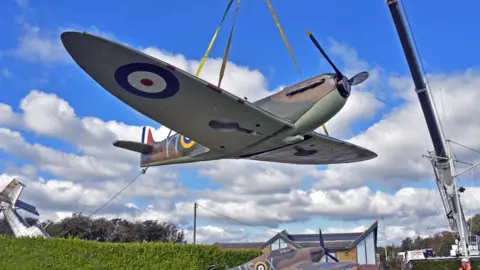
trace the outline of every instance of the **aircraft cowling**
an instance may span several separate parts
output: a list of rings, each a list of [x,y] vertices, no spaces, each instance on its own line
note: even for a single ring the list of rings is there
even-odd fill
[[[295,122],[295,132],[298,134],[303,134],[311,131],[316,129],[328,121],[338,113],[345,105],[349,96],[350,95],[345,95],[344,90],[337,87],[320,100],[318,101],[306,112]]]

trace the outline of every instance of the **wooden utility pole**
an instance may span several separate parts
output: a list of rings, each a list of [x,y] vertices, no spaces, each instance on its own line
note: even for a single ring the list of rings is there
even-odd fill
[[[196,242],[196,224],[197,208],[197,204],[195,201],[194,206],[194,221],[193,236],[193,243],[195,246]]]

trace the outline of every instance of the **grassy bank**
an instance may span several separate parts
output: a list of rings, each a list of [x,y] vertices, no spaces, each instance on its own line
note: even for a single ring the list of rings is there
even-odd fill
[[[209,265],[220,265],[221,270],[226,264],[231,267],[241,264],[256,257],[261,254],[261,250],[222,250],[216,246],[161,243],[104,243],[74,239],[63,239],[57,238],[43,239],[16,238],[5,236],[0,236],[0,269],[46,269],[50,270],[57,269],[193,269],[207,269]]]

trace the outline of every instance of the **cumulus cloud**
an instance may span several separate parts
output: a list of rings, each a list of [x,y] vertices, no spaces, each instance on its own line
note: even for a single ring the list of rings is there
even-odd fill
[[[325,232],[363,230],[370,225],[372,220],[384,217],[386,233],[380,236],[388,241],[395,241],[409,235],[426,233],[448,227],[436,190],[409,187],[410,183],[432,178],[432,170],[428,161],[420,156],[432,147],[419,104],[408,78],[390,76],[380,68],[359,58],[354,49],[332,39],[332,52],[345,65],[345,72],[350,76],[359,71],[369,70],[372,76],[365,84],[355,89],[345,108],[327,124],[332,135],[348,138],[352,142],[376,151],[380,157],[370,161],[353,164],[322,167],[289,165],[237,160],[224,160],[151,169],[110,205],[99,214],[107,217],[126,212],[128,218],[170,220],[188,227],[191,222],[194,201],[214,211],[253,225],[280,229],[284,224],[306,221],[314,217],[366,224],[349,228],[326,228]],[[30,163],[26,166],[7,163],[4,167],[1,182],[4,186],[14,176],[19,176],[28,185],[23,196],[40,208],[43,217],[58,219],[75,211],[91,212],[131,180],[138,171],[138,155],[111,146],[113,140],[140,140],[141,127],[127,124],[120,119],[104,120],[97,117],[79,117],[72,106],[60,96],[35,89],[18,102],[18,109],[11,104],[0,104],[0,150]],[[446,115],[444,125],[448,138],[479,148],[480,125],[469,117],[480,111],[471,100],[480,100],[477,89],[480,84],[480,74],[475,69],[456,74],[433,74],[429,76],[431,85],[441,86],[445,106],[439,106],[440,115]],[[222,87],[235,94],[253,101],[270,94],[275,87],[258,70],[228,62],[226,73]],[[33,60],[49,63],[68,63],[65,51],[59,42],[57,30],[52,37],[34,26],[24,31],[33,39],[30,45],[27,38],[20,39],[17,55]],[[235,222],[212,212],[199,210],[199,215],[204,221],[222,225],[205,225],[198,228],[198,240],[206,242],[229,241],[266,240],[268,234],[256,235],[234,226]],[[200,61],[154,47],[143,46],[138,48],[193,74]],[[53,138],[74,146],[74,153],[50,147],[28,140],[24,134],[31,132],[42,138]],[[395,106],[386,109],[380,120],[359,132],[351,127],[358,122],[371,123],[379,111],[392,104],[392,100],[384,101],[377,88],[388,88],[395,100]],[[208,59],[200,77],[216,84],[222,59]],[[207,181],[216,185],[217,189],[186,188],[179,179],[186,172],[195,174],[186,181]],[[156,140],[166,137],[168,130],[162,127],[154,131]],[[475,209],[480,208],[469,195],[464,195],[465,203]],[[466,150],[456,149],[459,155],[475,160],[475,156]],[[373,188],[371,184],[397,189],[393,192],[381,191]],[[138,206],[132,202],[139,199],[149,200],[149,206]],[[467,187],[472,196],[480,196],[480,189]],[[38,176],[45,172],[52,176],[47,178]]]
[[[428,159],[421,157],[429,150],[434,150],[423,114],[412,85],[408,83],[401,83],[398,79],[391,81],[392,85],[401,86],[398,90],[404,97],[403,103],[382,117],[383,118],[363,132],[354,137],[350,141],[373,150],[378,154],[378,158],[366,162],[344,165],[329,166],[329,169],[319,173],[320,180],[315,188],[335,188],[360,186],[370,181],[393,187],[399,187],[409,182],[413,182],[432,177],[432,169]],[[440,116],[447,115],[442,124],[448,139],[466,144],[471,148],[480,149],[480,141],[474,139],[480,135],[480,125],[475,121],[471,121],[471,116],[480,113],[480,108],[471,100],[480,100],[480,94],[477,90],[480,83],[480,72],[476,70],[469,70],[460,74],[449,74],[429,75],[431,85],[442,87],[442,93],[445,106],[440,106],[441,102],[436,101]],[[456,156],[465,156],[470,163],[474,163],[479,160],[480,156],[465,148],[454,148]],[[439,99],[438,91],[433,88],[435,99]]]

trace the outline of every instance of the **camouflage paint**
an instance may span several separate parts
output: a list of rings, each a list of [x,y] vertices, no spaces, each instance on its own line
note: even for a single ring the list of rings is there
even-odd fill
[[[208,148],[194,141],[187,138],[180,134],[176,134],[171,136],[160,142],[148,141],[147,140],[147,144],[151,144],[153,148],[152,152],[148,154],[141,154],[141,166],[145,166],[150,164],[155,163],[187,157],[191,157],[199,155],[207,152],[210,150]]]
[[[335,74],[331,73],[325,73],[285,88],[278,92],[255,102],[253,104],[281,118],[294,123],[313,106],[313,105],[333,91],[337,91],[335,81]],[[295,89],[314,84],[321,81],[324,83],[322,83],[299,93],[289,96],[286,94]]]

